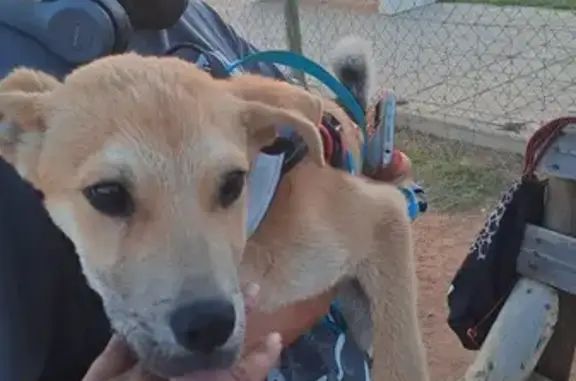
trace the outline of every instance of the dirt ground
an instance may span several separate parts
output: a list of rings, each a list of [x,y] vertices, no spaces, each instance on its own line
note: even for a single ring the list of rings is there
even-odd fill
[[[428,361],[430,365],[431,381],[453,381],[462,376],[475,353],[468,351],[462,347],[455,334],[448,328],[447,321],[446,294],[452,277],[464,258],[472,241],[483,225],[485,214],[478,210],[478,213],[455,214],[443,214],[432,212],[426,213],[416,224],[416,251],[418,259],[418,266],[417,271],[419,279],[420,297],[420,315],[423,333],[427,351]]]

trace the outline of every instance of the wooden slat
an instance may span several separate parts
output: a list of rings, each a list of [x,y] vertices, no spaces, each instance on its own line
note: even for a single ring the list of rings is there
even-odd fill
[[[531,376],[543,350],[552,335],[554,325],[556,324],[558,312],[558,300],[556,291],[552,288],[533,280],[525,278],[519,280],[499,314],[474,362],[465,374],[464,381],[525,381]]]
[[[568,180],[576,180],[576,125],[569,125],[564,130],[562,136],[553,143],[544,156],[538,167],[539,171],[545,172],[548,176]]]
[[[576,296],[570,293],[559,291],[559,308],[558,321],[553,335],[540,360],[536,369],[539,374],[553,381],[568,381],[574,357],[574,350],[576,343]],[[550,178],[546,194],[544,226],[559,233],[571,236],[576,236],[576,182],[563,180],[556,178]],[[574,252],[570,249],[563,258],[567,263],[571,263]],[[557,282],[569,288],[569,281],[565,279]],[[576,166],[576,156],[569,165]],[[569,272],[558,273],[559,276],[565,275]],[[567,148],[576,150],[576,146]],[[565,239],[560,241],[566,243]],[[566,246],[567,249],[573,246]]]
[[[532,225],[528,225],[525,232],[524,241],[517,262],[517,268],[519,273],[529,278],[534,279],[572,294],[576,294],[576,239],[550,230]]]

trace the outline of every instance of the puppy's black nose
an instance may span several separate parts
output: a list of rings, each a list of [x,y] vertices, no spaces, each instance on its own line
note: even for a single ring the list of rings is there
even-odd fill
[[[222,299],[208,299],[194,302],[194,303],[182,306],[173,311],[169,318],[170,327],[178,343],[190,351],[199,351],[208,353],[225,344],[234,331],[236,316],[233,304],[229,301]]]

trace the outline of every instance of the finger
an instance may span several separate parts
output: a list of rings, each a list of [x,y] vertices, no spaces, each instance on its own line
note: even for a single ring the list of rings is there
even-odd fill
[[[260,381],[264,380],[269,372],[276,364],[279,358],[282,348],[282,343],[280,333],[272,333],[267,338],[264,344],[241,360],[235,365],[231,371],[231,375],[235,381]]]
[[[134,365],[136,361],[132,353],[127,345],[119,335],[114,335],[111,339],[102,353],[94,362],[83,379],[82,381],[101,381],[110,379],[123,373],[130,369]]]
[[[249,283],[245,288],[243,294],[244,292],[245,304],[245,312],[247,316],[252,310],[253,310],[257,303],[257,299],[260,289],[259,285],[255,283]]]
[[[141,365],[134,366],[129,372],[125,373],[123,377],[117,379],[111,380],[98,380],[101,381],[168,381],[163,378],[153,375],[145,370]]]

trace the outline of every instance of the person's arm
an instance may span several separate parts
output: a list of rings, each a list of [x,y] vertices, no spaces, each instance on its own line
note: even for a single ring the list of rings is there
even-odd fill
[[[211,7],[203,1],[194,1],[189,7],[193,7],[194,14],[202,18],[201,22],[208,26],[209,30],[209,38],[213,41],[215,46],[222,47],[226,47],[232,51],[226,52],[228,56],[238,60],[258,51],[256,47],[238,35],[232,27],[222,19],[220,15]],[[287,76],[276,66],[272,64],[263,63],[259,63],[245,68],[248,71],[286,81],[293,80]]]

